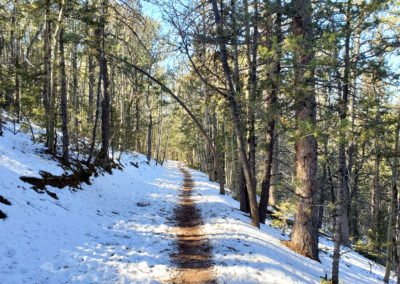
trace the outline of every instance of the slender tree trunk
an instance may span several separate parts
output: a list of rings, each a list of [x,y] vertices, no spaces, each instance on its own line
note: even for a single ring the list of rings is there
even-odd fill
[[[12,20],[13,31],[11,40],[13,41],[14,64],[15,74],[14,73],[15,79],[15,96],[13,104],[16,117],[16,122],[19,123],[20,121],[20,105],[21,107],[20,101],[21,91],[19,74],[20,72],[20,38],[18,29],[15,33],[14,28],[15,30],[17,26],[18,10],[18,6],[19,4],[17,0],[15,0],[14,3],[14,7],[13,11]]]
[[[73,129],[73,138],[74,136],[73,142],[76,150],[79,154],[79,131],[80,133],[79,124],[79,105],[78,82],[78,62],[77,64],[78,56],[77,54],[78,50],[77,44],[74,44],[74,46],[72,52],[72,57],[71,61],[72,69],[72,88],[71,92],[72,102],[73,112],[72,110],[73,117],[72,121]]]
[[[342,194],[343,191],[340,183],[339,188],[336,189],[336,203],[335,214],[334,237],[334,248],[332,266],[332,284],[338,284],[339,282],[339,269],[340,253],[340,249],[342,241],[341,237],[342,223],[341,225],[342,220],[341,216],[342,216],[343,207]]]
[[[339,180],[341,189],[341,202],[343,202],[341,213],[341,241],[343,245],[350,246],[348,210],[350,207],[349,178],[348,166],[346,160],[347,134],[347,130],[345,126],[347,123],[347,112],[349,96],[350,82],[350,52],[351,24],[351,0],[349,0],[347,10],[345,32],[344,71],[342,89],[342,97],[340,101],[339,110],[340,124],[341,124],[339,133],[340,137],[339,142]]]
[[[93,117],[94,113],[94,97],[95,77],[95,66],[93,58],[94,57],[90,54],[88,57],[88,76],[89,80],[88,97],[88,123],[93,126],[94,121]]]
[[[244,9],[246,21],[245,32],[245,36],[247,43],[247,59],[249,66],[248,92],[248,138],[249,162],[251,171],[254,178],[254,187],[256,187],[256,174],[255,176],[256,168],[256,143],[255,120],[255,111],[257,95],[257,61],[258,39],[258,1],[256,0],[254,2],[254,10],[253,25],[252,29],[253,31],[253,35],[250,34],[251,20],[250,18],[248,1],[244,0]]]
[[[380,214],[381,208],[381,184],[380,177],[381,157],[379,151],[379,147],[376,143],[380,143],[376,141],[375,147],[375,157],[376,155],[374,166],[374,171],[373,184],[371,200],[372,204],[372,240],[371,244],[373,249],[379,249],[381,245],[381,227],[382,229],[381,222]]]
[[[51,43],[51,30],[52,25],[50,5],[50,0],[45,0],[45,22],[44,45],[44,62],[45,72],[43,92],[43,100],[45,112],[46,130],[46,145],[50,153],[54,153],[54,140],[53,131],[51,126],[52,122],[51,107],[52,88],[51,81],[52,68],[51,59],[52,50]]]
[[[259,227],[259,219],[257,202],[256,197],[255,179],[254,178],[249,161],[247,158],[246,149],[243,134],[243,129],[241,119],[240,120],[241,115],[237,101],[235,88],[233,83],[231,71],[228,62],[228,55],[226,45],[222,39],[224,34],[220,12],[218,8],[218,4],[216,0],[211,0],[217,29],[218,39],[220,50],[220,59],[224,72],[225,79],[228,86],[228,92],[227,99],[229,107],[230,108],[234,127],[236,135],[238,138],[238,144],[239,156],[243,167],[250,204],[250,210],[252,221],[252,225]]]
[[[60,84],[60,108],[61,112],[62,132],[62,146],[63,162],[68,165],[69,161],[69,142],[68,121],[68,112],[67,108],[68,104],[67,99],[67,86],[65,64],[64,39],[64,27],[62,22],[60,22],[59,43],[59,52]],[[60,10],[64,8],[64,0],[60,0]]]
[[[135,150],[139,152],[141,152],[141,146],[139,133],[140,125],[140,100],[138,96],[135,101],[135,134],[134,132],[135,138]]]
[[[146,101],[148,114],[148,118],[147,137],[147,160],[149,164],[152,156],[152,139],[153,121],[152,112],[151,110],[152,106],[150,105],[149,98],[150,94],[148,90],[148,93],[146,97]]]
[[[312,61],[314,57],[314,42],[312,28],[312,8],[310,0],[293,0],[295,14],[293,20],[293,35],[299,39],[295,55],[295,116],[297,121],[296,132],[297,139],[295,145],[296,183],[295,191],[298,198],[297,210],[290,243],[287,245],[297,252],[312,259],[318,260],[318,209],[316,205],[317,189],[316,179],[317,169],[317,144],[314,135],[309,133],[308,127],[305,127],[304,124],[314,128],[316,124],[316,105],[314,89],[314,73],[312,65]]]
[[[162,166],[165,160],[168,150],[169,143],[170,139],[171,132],[171,128],[168,128],[167,133],[165,145],[163,152],[162,157],[160,164]]]
[[[53,41],[51,44],[52,45],[51,49],[50,58],[49,91],[49,111],[48,115],[49,123],[48,139],[49,143],[48,147],[49,151],[52,155],[56,155],[57,151],[56,147],[57,147],[56,135],[57,113],[57,97],[55,92],[57,85],[57,80],[55,80],[55,71],[54,73],[55,68],[54,66],[56,62],[56,57],[59,40],[59,36],[62,20],[64,16],[64,9],[60,9],[58,14],[57,23],[54,33],[52,37]]]
[[[101,69],[103,85],[103,97],[101,105],[101,147],[100,152],[98,157],[103,166],[108,167],[109,165],[109,154],[110,132],[110,98],[109,89],[108,66],[108,62],[105,52],[105,43],[106,29],[108,4],[108,0],[103,0],[102,3],[101,31]]]
[[[280,45],[282,41],[281,22],[281,1],[277,0],[277,11],[274,34],[277,38],[277,48],[274,53],[276,54],[272,60],[272,72],[267,80],[268,84],[268,91],[267,106],[270,117],[267,126],[267,157],[265,163],[265,171],[262,183],[259,208],[260,222],[265,224],[265,222],[270,194],[270,190],[271,184],[275,145],[276,138],[275,131],[277,104],[279,90],[281,66],[281,54]],[[271,40],[268,40],[268,47],[272,50],[272,44]],[[269,37],[273,37],[270,33]]]
[[[242,83],[240,79],[239,57],[238,42],[237,38],[240,32],[239,28],[237,26],[237,22],[236,18],[237,14],[236,5],[236,0],[231,0],[231,7],[232,11],[231,15],[232,27],[234,31],[232,38],[233,46],[233,53],[232,53],[234,64],[233,74],[232,75],[236,92],[237,95],[242,95]],[[240,210],[243,212],[250,213],[249,197],[247,192],[246,183],[245,179],[243,166],[241,161],[239,152],[238,147],[238,138],[236,134],[234,134],[233,140],[235,143],[236,152],[235,150],[235,156],[237,167],[237,169],[235,173],[237,177],[237,183],[240,200]]]
[[[397,208],[398,194],[397,184],[398,176],[398,158],[397,156],[399,152],[399,144],[400,122],[400,111],[395,136],[394,156],[393,161],[391,165],[392,169],[392,180],[391,193],[388,230],[387,239],[386,264],[386,268],[385,272],[384,281],[385,283],[389,283],[390,276],[394,261],[393,253],[395,248],[396,240],[395,232],[396,226],[396,210],[400,210]]]
[[[162,111],[162,107],[160,104],[159,109],[159,119],[158,136],[156,150],[156,166],[159,162],[160,156],[160,150],[162,141],[163,129],[163,122]]]
[[[91,163],[92,160],[94,155],[97,136],[97,129],[100,118],[101,100],[101,96],[102,88],[101,90],[103,72],[102,71],[102,55],[101,48],[98,48],[97,51],[99,65],[99,69],[97,85],[96,105],[94,121],[92,131],[91,143],[88,156],[87,163]],[[100,39],[101,35],[101,31],[98,27],[95,31],[95,35],[98,40],[96,42],[97,46],[101,46],[101,41]]]
[[[3,105],[4,104],[0,103],[0,136],[3,136],[3,121],[2,117],[3,113]],[[0,58],[1,58],[4,46],[4,38],[2,33],[0,30]],[[2,99],[1,97],[0,95],[0,99]]]

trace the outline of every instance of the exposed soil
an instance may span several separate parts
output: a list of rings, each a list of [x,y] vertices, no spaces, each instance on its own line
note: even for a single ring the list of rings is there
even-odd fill
[[[200,211],[196,206],[192,197],[194,182],[189,172],[185,169],[181,168],[181,170],[184,175],[184,182],[182,188],[182,192],[180,196],[180,202],[174,210],[174,218],[176,221],[176,227],[175,231],[177,238],[177,252],[171,255],[173,262],[178,266],[178,273],[176,277],[172,279],[172,283],[216,283],[213,275],[212,262],[212,248],[207,236],[203,233],[202,228],[203,223]]]

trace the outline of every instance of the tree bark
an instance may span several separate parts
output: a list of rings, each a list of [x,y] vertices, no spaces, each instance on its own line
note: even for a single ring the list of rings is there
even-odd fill
[[[50,0],[45,0],[45,21],[44,44],[44,64],[45,72],[43,92],[43,102],[45,111],[46,131],[46,145],[50,153],[54,153],[54,140],[53,131],[51,127],[52,121],[51,109],[51,103],[50,103],[52,95],[51,76],[52,71],[51,56],[52,51],[51,44],[51,31],[52,21],[51,19]]]
[[[149,118],[147,129],[147,160],[149,164],[152,156],[152,138],[153,124],[152,109],[151,111],[152,106],[150,105],[149,98],[150,95],[149,90],[146,97],[147,110],[148,112],[148,120]]]
[[[348,165],[346,161],[347,133],[347,112],[349,96],[350,80],[350,52],[351,26],[351,0],[349,0],[347,6],[345,32],[344,68],[342,90],[342,96],[339,105],[340,128],[339,133],[340,137],[339,142],[339,178],[341,194],[341,202],[343,202],[341,213],[341,241],[343,245],[350,246],[349,229],[348,209],[350,208],[349,177]]]
[[[59,43],[59,51],[60,83],[60,108],[61,112],[62,132],[62,145],[63,161],[65,165],[69,164],[69,143],[68,120],[68,112],[67,108],[68,104],[67,99],[67,86],[65,64],[64,39],[64,27],[62,21],[60,22]],[[64,0],[60,0],[60,10],[64,9]]]
[[[265,161],[265,168],[264,177],[262,183],[259,207],[260,222],[265,223],[269,201],[272,175],[272,171],[274,160],[274,154],[276,137],[275,132],[277,105],[280,83],[281,61],[281,53],[280,44],[282,43],[281,18],[281,1],[278,0],[276,6],[277,11],[275,24],[274,27],[274,34],[277,38],[277,50],[274,50],[276,54],[272,59],[271,66],[273,67],[269,70],[269,76],[267,80],[267,91],[268,89],[267,107],[269,116],[269,120],[267,124],[267,133],[266,137],[267,147],[267,157]],[[272,41],[267,39],[268,47],[272,50]],[[274,35],[269,34],[268,37],[272,37]]]
[[[396,130],[395,135],[395,139],[394,154],[393,163],[389,163],[392,169],[392,180],[390,205],[389,218],[388,232],[387,237],[386,265],[384,280],[385,283],[389,283],[390,276],[394,261],[393,254],[395,248],[396,240],[395,232],[396,226],[396,212],[400,208],[397,208],[398,196],[397,182],[398,178],[398,158],[397,156],[399,152],[399,144],[400,122],[400,111]]]
[[[228,90],[227,100],[231,113],[235,132],[238,139],[238,147],[240,160],[241,160],[246,182],[247,190],[249,196],[251,217],[253,225],[259,228],[259,217],[256,196],[255,180],[251,168],[249,161],[247,158],[246,149],[244,140],[242,123],[240,117],[241,117],[239,107],[236,98],[236,94],[228,61],[227,49],[223,39],[223,30],[221,17],[217,1],[213,0],[211,2],[213,7],[214,17],[215,19],[218,37],[218,42],[220,50],[219,54]]]
[[[252,174],[254,178],[254,186],[255,188],[257,183],[255,174],[256,172],[256,148],[255,115],[255,111],[257,95],[257,82],[258,84],[257,75],[258,33],[258,0],[254,1],[253,31],[253,35],[250,34],[251,26],[248,1],[244,0],[244,9],[246,22],[245,31],[245,36],[247,44],[247,59],[249,66],[248,77],[248,147],[249,155],[248,153],[250,167]]]
[[[295,192],[298,198],[297,209],[291,239],[287,245],[297,252],[312,259],[319,260],[318,255],[318,209],[316,205],[317,189],[316,179],[317,167],[317,144],[314,135],[309,132],[311,128],[315,128],[316,124],[316,105],[314,89],[314,73],[312,63],[314,56],[314,42],[311,22],[312,20],[312,8],[310,0],[293,0],[295,14],[293,20],[293,32],[298,41],[298,45],[295,54],[295,105],[296,129],[295,155],[296,179]]]
[[[109,165],[109,154],[110,132],[110,98],[109,89],[108,66],[108,61],[105,52],[105,46],[106,26],[107,20],[108,0],[103,0],[102,3],[101,31],[101,60],[100,67],[102,75],[103,89],[103,98],[101,104],[101,148],[99,153],[98,158],[101,164],[107,169]]]

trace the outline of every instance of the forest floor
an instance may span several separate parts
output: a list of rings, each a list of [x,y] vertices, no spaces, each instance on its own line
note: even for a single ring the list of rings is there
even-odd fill
[[[218,184],[209,181],[207,175],[198,171],[186,168],[180,162],[168,161],[162,167],[153,161],[148,163],[143,155],[132,153],[123,153],[120,163],[122,170],[115,169],[112,174],[103,173],[91,178],[91,184],[83,184],[81,189],[47,187],[43,194],[39,194],[21,180],[21,176],[40,176],[40,170],[57,176],[68,172],[58,161],[45,153],[43,145],[32,143],[31,138],[16,126],[16,135],[12,123],[6,123],[4,135],[0,139],[0,210],[8,216],[0,221],[0,280],[1,284],[38,283],[42,284],[65,283],[197,283],[211,282],[235,284],[244,283],[320,283],[321,278],[329,276],[332,262],[333,243],[330,239],[320,236],[320,263],[301,256],[282,246],[281,241],[289,239],[289,235],[273,227],[269,220],[258,229],[250,225],[249,215],[240,211],[238,202],[230,196],[230,191],[224,196],[218,194]],[[385,268],[347,248],[342,254],[340,265],[341,283],[355,283],[359,284],[382,283]]]

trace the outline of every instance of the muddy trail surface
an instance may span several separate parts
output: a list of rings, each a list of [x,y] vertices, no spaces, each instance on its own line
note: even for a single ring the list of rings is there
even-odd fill
[[[178,273],[176,277],[172,279],[172,283],[216,283],[213,275],[212,262],[212,248],[210,243],[202,228],[203,223],[200,211],[194,202],[192,196],[193,192],[194,182],[188,170],[181,168],[184,178],[180,196],[180,201],[174,210],[174,218],[176,222],[175,232],[177,237],[176,244],[176,252],[171,255],[173,262],[177,265]]]

